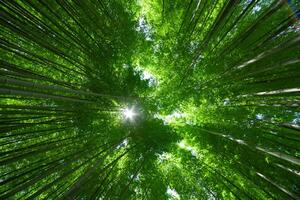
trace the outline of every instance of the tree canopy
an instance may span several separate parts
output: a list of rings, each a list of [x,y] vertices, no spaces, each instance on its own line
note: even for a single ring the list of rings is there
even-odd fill
[[[0,7],[0,173],[0,199],[151,199],[155,200],[174,199],[267,199],[300,199],[300,1],[296,0],[59,0],[0,0]]]

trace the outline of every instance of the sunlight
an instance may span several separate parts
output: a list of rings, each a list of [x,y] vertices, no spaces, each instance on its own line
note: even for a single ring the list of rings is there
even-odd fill
[[[169,186],[167,189],[167,194],[171,196],[172,198],[176,199],[180,199],[180,197],[176,190],[175,189],[171,189]]]
[[[140,78],[141,80],[145,80],[147,81],[149,86],[152,87],[157,86],[158,84],[158,82],[155,76],[150,72],[141,67],[140,68],[139,66],[135,68],[135,72],[139,74],[140,74]]]
[[[161,153],[163,154],[156,154],[158,158],[159,162],[161,162],[165,160],[168,160],[172,158],[172,154],[165,152]]]
[[[123,140],[116,148],[117,150],[121,148],[126,147],[128,144],[128,139],[127,138]]]
[[[136,29],[138,31],[144,34],[145,38],[145,40],[150,41],[154,40],[152,38],[152,34],[151,27],[147,22],[145,18],[146,17],[142,15],[139,19],[138,21],[138,25]]]
[[[182,149],[186,150],[190,152],[192,156],[197,157],[198,157],[198,155],[197,150],[193,147],[187,144],[186,145],[186,141],[182,140],[178,143],[176,144]]]
[[[263,120],[265,116],[263,114],[259,113],[257,114],[256,115],[256,119],[261,120]]]
[[[123,115],[125,118],[126,119],[132,120],[135,118],[133,117],[137,115],[134,110],[134,107],[131,108],[127,108],[123,109]]]

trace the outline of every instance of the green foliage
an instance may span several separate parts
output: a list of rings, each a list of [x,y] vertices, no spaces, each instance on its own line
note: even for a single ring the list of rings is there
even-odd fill
[[[236,1],[232,0],[140,0],[136,1],[114,0],[16,1],[2,0],[0,4],[1,15],[0,25],[0,199],[200,199],[300,199],[299,175],[300,169],[300,83],[300,42],[299,1],[253,0]],[[130,118],[123,113],[125,108],[132,108],[135,113]]]

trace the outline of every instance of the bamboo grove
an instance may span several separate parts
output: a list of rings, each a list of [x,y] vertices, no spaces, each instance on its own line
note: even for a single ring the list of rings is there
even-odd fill
[[[0,42],[0,199],[151,199],[155,200],[172,199],[193,200],[204,199],[276,199],[283,200],[300,198],[300,9],[299,0],[83,0],[0,0]],[[124,116],[125,107],[134,110],[130,117]]]

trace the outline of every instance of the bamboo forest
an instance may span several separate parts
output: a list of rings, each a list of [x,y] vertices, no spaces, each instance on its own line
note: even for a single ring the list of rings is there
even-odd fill
[[[0,184],[0,200],[42,199],[51,200],[63,199],[76,200],[216,200],[220,199],[231,200],[300,200],[300,0],[0,0]]]

